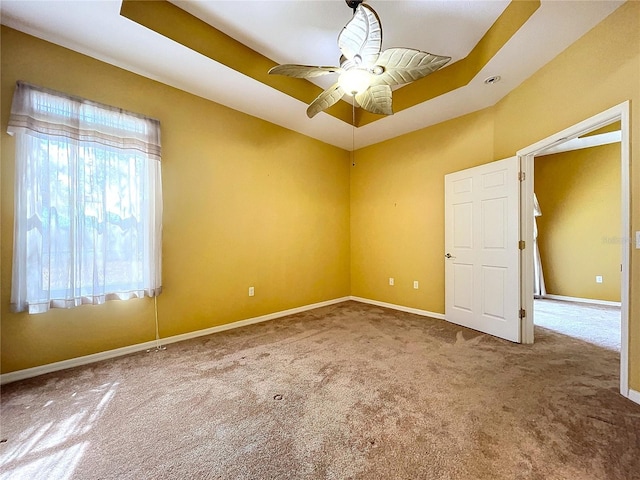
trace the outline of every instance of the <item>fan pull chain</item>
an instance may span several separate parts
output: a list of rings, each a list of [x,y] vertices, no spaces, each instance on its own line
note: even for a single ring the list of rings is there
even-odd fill
[[[356,166],[355,159],[355,105],[355,100],[354,98],[352,105],[352,147],[351,154],[352,166],[354,167]]]

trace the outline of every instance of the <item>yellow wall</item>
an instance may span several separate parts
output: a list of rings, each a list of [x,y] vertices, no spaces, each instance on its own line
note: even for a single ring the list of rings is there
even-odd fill
[[[620,224],[620,143],[538,157],[535,160],[535,189],[543,215],[537,218],[539,235],[538,239],[547,293],[565,296],[620,302]],[[603,282],[599,284],[594,281],[597,274],[603,276]]]
[[[444,312],[444,174],[492,161],[493,124],[490,112],[484,111],[468,115],[357,151],[355,156],[356,164],[351,171],[351,255],[352,295],[439,313]],[[419,281],[419,290],[412,289],[414,280]],[[389,277],[393,277],[395,285],[389,286]]]
[[[274,125],[7,28],[3,27],[1,52],[2,150],[1,181],[2,208],[1,255],[1,352],[3,373],[138,343],[154,339],[153,300],[145,299],[53,311],[39,315],[9,313],[12,246],[14,162],[14,139],[5,133],[15,81],[20,79],[158,118],[162,124],[164,209],[163,292],[158,298],[160,335],[169,336],[349,295],[349,156],[347,152]],[[255,297],[248,298],[248,286],[255,286]]]
[[[491,108],[356,151],[357,166],[352,169],[351,180],[352,198],[351,215],[352,295],[418,308],[438,313],[444,313],[444,277],[443,174],[493,160],[514,156],[517,151],[624,101],[631,100],[632,160],[640,157],[640,138],[637,127],[640,122],[640,2],[631,1],[625,4]],[[630,309],[630,386],[640,391],[640,254],[632,249]],[[640,168],[632,168],[632,230],[640,230]],[[411,280],[420,280],[420,291],[411,290]],[[388,286],[388,276],[396,279],[396,287]]]

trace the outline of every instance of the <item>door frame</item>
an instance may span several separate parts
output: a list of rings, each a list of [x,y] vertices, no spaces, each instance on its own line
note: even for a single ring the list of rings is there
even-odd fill
[[[521,252],[521,304],[526,313],[521,326],[521,338],[523,343],[532,344],[534,339],[533,286],[534,277],[533,270],[533,221],[526,221],[533,218],[534,166],[534,157],[555,146],[617,121],[621,121],[621,295],[621,338],[620,361],[620,393],[628,399],[630,394],[628,380],[629,366],[628,362],[629,336],[630,256],[632,246],[630,190],[630,131],[629,118],[630,102],[626,101],[520,150],[516,153],[520,160],[520,167],[525,179],[521,182],[521,204],[520,238],[525,241],[525,247]]]

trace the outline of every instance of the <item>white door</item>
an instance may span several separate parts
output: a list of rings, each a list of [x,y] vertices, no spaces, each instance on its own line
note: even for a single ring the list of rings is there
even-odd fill
[[[515,342],[521,342],[519,311],[520,307],[519,214],[519,164],[517,156],[445,175],[445,319],[451,322]]]

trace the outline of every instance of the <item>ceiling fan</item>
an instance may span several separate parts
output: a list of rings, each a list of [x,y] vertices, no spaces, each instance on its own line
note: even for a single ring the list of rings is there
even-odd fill
[[[311,78],[329,74],[339,74],[338,81],[319,95],[307,108],[307,116],[311,118],[339,101],[345,93],[353,97],[358,106],[372,113],[387,115],[393,114],[391,86],[405,84],[426,76],[440,68],[450,61],[451,57],[435,55],[414,49],[404,48],[392,48],[382,51],[382,30],[379,18],[375,11],[361,0],[345,0],[347,4],[354,12],[352,19],[347,23],[338,36],[338,46],[341,52],[340,66],[313,66],[290,64],[284,64],[271,68],[268,73],[300,78]]]

